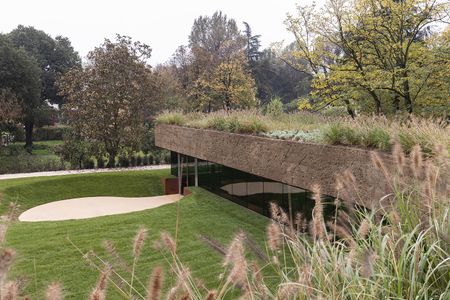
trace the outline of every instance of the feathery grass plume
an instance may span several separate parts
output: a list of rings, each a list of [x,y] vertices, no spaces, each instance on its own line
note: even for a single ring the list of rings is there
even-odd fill
[[[311,296],[313,291],[312,280],[311,281],[312,273],[312,266],[310,265],[304,265],[299,272],[299,277],[298,282],[304,287],[306,287],[306,294],[309,296]]]
[[[392,179],[386,167],[386,166],[377,152],[372,151],[370,154],[372,163],[375,167],[378,170],[382,173],[388,183],[390,184],[392,183]]]
[[[365,278],[369,278],[372,276],[373,272],[373,267],[376,256],[375,252],[371,249],[367,249],[363,254],[361,258],[361,276]]]
[[[291,299],[295,298],[298,294],[299,288],[300,288],[298,283],[290,282],[285,282],[287,283],[282,283],[278,288],[276,298],[281,300],[284,299]]]
[[[449,155],[447,150],[443,144],[435,144],[434,149],[435,154],[434,159],[436,161],[437,165],[440,165],[448,161],[448,157]]]
[[[13,281],[10,281],[5,284],[3,288],[2,286],[2,291],[1,296],[2,294],[1,300],[17,300],[19,299],[18,292],[18,286],[17,282]]]
[[[14,250],[9,248],[5,248],[0,250],[0,281],[5,278],[6,275],[9,269],[12,264],[16,254]]]
[[[212,300],[216,299],[217,292],[216,290],[213,290],[209,291],[205,299],[206,300]]]
[[[281,215],[280,208],[276,203],[272,202],[270,202],[270,206],[271,218],[276,221],[280,222],[281,220]]]
[[[281,243],[281,231],[279,225],[272,221],[268,226],[267,229],[267,233],[269,249],[273,251],[275,251],[279,250]]]
[[[136,260],[140,255],[144,241],[146,237],[147,231],[148,230],[144,228],[140,228],[142,229],[139,229],[134,239],[133,248],[133,255]]]
[[[112,258],[116,264],[124,270],[128,272],[132,272],[131,268],[123,257],[121,257],[119,253],[117,251],[113,242],[108,240],[103,243],[103,246],[106,251]]]
[[[227,252],[225,256],[223,265],[226,266],[235,262],[237,258],[237,257],[243,255],[244,251],[243,240],[245,239],[245,235],[242,231],[237,234],[236,234],[234,238],[227,249]]]
[[[361,239],[365,239],[367,236],[369,232],[370,228],[370,223],[367,218],[364,218],[360,225],[358,229],[358,234]]]
[[[158,266],[153,269],[153,270],[148,286],[148,294],[146,298],[146,300],[158,300],[161,298],[161,294],[163,285],[163,271],[162,267]]]
[[[296,214],[295,223],[297,231],[297,233],[302,233],[306,232],[308,227],[308,223],[306,217],[305,219],[303,215],[301,212],[297,212]]]
[[[321,193],[320,186],[316,184],[315,184],[312,189],[315,205],[313,211],[313,227],[312,225],[313,238],[316,240],[322,240],[325,238],[324,227],[323,206],[321,199]]]
[[[63,298],[63,293],[61,285],[57,282],[56,282],[49,284],[46,290],[45,299],[48,300],[62,300]]]
[[[175,254],[175,252],[176,248],[175,243],[173,239],[169,233],[165,231],[161,233],[161,236],[164,247],[173,254]]]
[[[9,204],[8,213],[7,217],[6,222],[10,223],[11,222],[15,219],[16,214],[18,211],[18,204],[15,202],[10,202]]]
[[[354,211],[354,207],[355,203],[354,198],[359,199],[359,190],[358,188],[356,179],[353,173],[350,169],[346,169],[340,176],[343,188],[342,187],[341,194],[344,196],[340,198],[342,198],[346,207],[347,207],[349,211]]]
[[[346,244],[351,248],[355,248],[357,244],[356,243],[356,242],[349,231],[344,227],[330,221],[329,222],[328,220],[327,225],[334,230],[332,231],[334,232],[342,239],[343,239]]]
[[[2,223],[0,223],[0,244],[3,244],[5,240],[7,229],[8,231],[8,224]]]
[[[393,148],[392,153],[396,167],[400,175],[401,174],[402,175],[404,171],[405,163],[406,159],[405,158],[404,152],[401,146],[398,142],[395,142]]]
[[[107,285],[111,272],[111,267],[112,266],[106,265],[101,273],[96,285],[92,292],[90,296],[90,300],[102,300],[106,299],[106,289]]]
[[[412,149],[410,154],[411,164],[411,169],[415,178],[418,179],[421,175],[422,166],[423,162],[423,158],[421,149],[420,145],[416,144]]]
[[[225,266],[229,265],[232,267],[227,279],[230,282],[237,286],[243,286],[246,284],[248,265],[245,256],[244,247],[243,243],[245,236],[243,232],[239,232],[235,237],[231,243],[226,254],[224,262]]]

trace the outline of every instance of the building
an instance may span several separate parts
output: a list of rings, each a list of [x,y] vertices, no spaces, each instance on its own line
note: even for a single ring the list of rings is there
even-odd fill
[[[369,150],[346,147],[312,144],[239,134],[161,124],[155,127],[155,144],[171,151],[172,174],[176,177],[177,190],[181,192],[185,186],[200,186],[261,214],[269,215],[269,202],[276,202],[294,217],[298,211],[309,217],[314,205],[311,191],[314,185],[319,184],[324,203],[331,204],[325,206],[326,211],[334,211],[332,204],[336,197],[368,207],[372,207],[374,199],[379,199],[388,192],[388,186],[380,173],[372,164]],[[356,181],[354,191],[336,192],[336,179],[347,170],[352,173]],[[379,153],[388,164],[392,165],[390,155]]]

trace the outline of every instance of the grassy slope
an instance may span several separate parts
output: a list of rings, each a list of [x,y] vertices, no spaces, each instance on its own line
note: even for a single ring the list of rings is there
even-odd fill
[[[137,229],[143,226],[149,229],[148,237],[137,270],[139,278],[145,283],[152,267],[160,264],[167,265],[162,254],[153,249],[152,242],[158,238],[161,231],[165,230],[173,234],[176,220],[176,204],[171,204],[155,209],[141,212],[76,221],[29,223],[16,223],[10,227],[7,237],[7,244],[18,252],[18,258],[10,275],[17,277],[24,278],[26,282],[26,292],[32,295],[38,290],[37,297],[42,299],[42,291],[49,282],[57,280],[63,284],[66,292],[66,299],[84,299],[95,284],[98,273],[86,264],[74,247],[69,244],[68,237],[85,252],[91,249],[106,257],[101,246],[103,240],[114,240],[118,251],[131,262],[132,240]],[[259,242],[263,241],[267,219],[210,193],[201,189],[194,189],[194,193],[180,201],[180,235],[178,252],[181,258],[197,277],[201,278],[207,286],[216,282],[220,271],[219,265],[222,258],[198,240],[198,234],[203,233],[212,236],[225,243],[240,229],[244,229]],[[58,199],[92,195],[142,196],[162,193],[158,178],[169,175],[167,170],[157,171],[80,175],[55,178],[11,180],[9,184],[0,181],[0,191],[4,191],[6,199],[17,195],[23,209],[42,203]],[[174,279],[166,272],[166,286],[172,284]],[[107,299],[116,299],[118,294],[111,290]],[[6,184],[12,186],[5,189]]]

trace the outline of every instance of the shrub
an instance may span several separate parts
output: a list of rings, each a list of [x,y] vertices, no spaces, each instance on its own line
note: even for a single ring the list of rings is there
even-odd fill
[[[137,159],[135,154],[132,154],[130,157],[130,165],[131,167],[135,167],[137,163]]]
[[[95,168],[95,161],[94,159],[89,157],[89,158],[84,159],[82,163],[84,169],[91,169]]]
[[[390,150],[391,146],[391,139],[390,135],[386,131],[381,128],[375,128],[377,127],[369,129],[369,130],[363,137],[363,144],[366,146],[376,148],[383,150]]]
[[[118,162],[120,167],[125,168],[129,167],[130,163],[130,161],[127,155],[126,154],[123,154],[119,155],[119,157]]]
[[[208,119],[206,127],[208,128],[220,131],[229,131],[229,123],[224,115],[221,115],[217,114]]]
[[[151,165],[155,164],[154,155],[150,153],[148,156],[148,161],[149,163],[147,164]]]
[[[0,174],[20,173],[31,172],[51,171],[67,169],[68,168],[68,164],[61,161],[60,157],[53,155],[31,155],[26,153],[22,153],[16,156],[6,157],[0,157]]]
[[[283,112],[283,104],[280,98],[278,97],[274,98],[267,104],[265,111],[266,115],[274,117],[276,117],[280,116]]]
[[[136,166],[141,166],[143,163],[143,157],[142,159],[141,155],[137,155],[136,160]]]
[[[97,167],[100,168],[104,168],[105,166],[105,161],[103,157],[104,156],[101,156],[97,158]]]
[[[147,153],[145,156],[144,154],[143,160],[142,162],[144,166],[150,165],[149,164],[149,156]]]
[[[344,132],[344,128],[341,123],[333,123],[326,127],[323,131],[323,137],[324,141],[328,144],[343,144],[345,135]]]
[[[159,115],[155,120],[155,123],[160,124],[165,124],[182,126],[186,123],[186,119],[182,112],[163,112],[165,113]]]

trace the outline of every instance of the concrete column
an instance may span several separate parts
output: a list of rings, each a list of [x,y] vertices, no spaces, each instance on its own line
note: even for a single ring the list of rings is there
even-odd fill
[[[194,169],[195,167],[195,187],[198,187],[198,160],[199,159],[195,158],[195,162],[194,165],[195,163]]]

